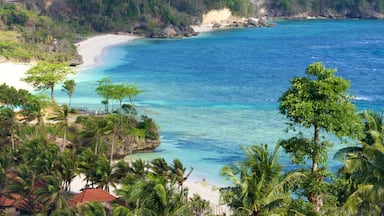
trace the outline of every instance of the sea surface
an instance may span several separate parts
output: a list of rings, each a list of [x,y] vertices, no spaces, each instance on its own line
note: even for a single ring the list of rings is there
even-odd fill
[[[289,81],[296,76],[303,76],[307,66],[314,62],[321,62],[329,68],[337,68],[336,74],[350,81],[351,85],[350,93],[356,97],[354,102],[358,110],[371,109],[380,112],[384,110],[384,20],[309,20],[307,21],[278,21],[274,27],[224,30],[201,34],[197,37],[181,39],[144,39],[107,48],[99,58],[96,66],[75,75],[77,87],[73,100],[74,106],[79,107],[85,106],[95,109],[102,110],[101,98],[96,95],[97,80],[107,76],[115,83],[122,82],[135,85],[144,92],[134,99],[139,112],[155,119],[161,132],[161,146],[152,153],[134,155],[133,157],[147,159],[162,157],[171,162],[175,158],[180,159],[188,169],[193,166],[192,178],[197,180],[205,179],[220,186],[229,183],[219,174],[222,167],[244,158],[241,148],[256,144],[267,144],[271,150],[279,140],[295,135],[287,132],[287,119],[278,112],[278,99],[290,85]],[[330,152],[329,163],[332,169],[336,170],[340,163],[332,159],[334,152],[345,144],[340,144],[333,136],[326,136],[337,143]],[[280,162],[290,169],[295,167],[289,161],[289,156],[280,150]],[[57,99],[63,103],[68,101],[64,94],[57,92]],[[310,131],[302,130],[309,135]]]

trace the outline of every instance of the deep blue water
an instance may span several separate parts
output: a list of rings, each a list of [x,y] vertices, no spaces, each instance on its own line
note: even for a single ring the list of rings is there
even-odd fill
[[[103,77],[108,77],[114,82],[124,82],[135,85],[144,92],[136,98],[136,104],[141,112],[154,118],[159,126],[162,138],[162,145],[153,153],[138,155],[145,158],[163,157],[170,161],[178,157],[187,167],[194,166],[193,178],[199,179],[204,178],[219,185],[226,181],[218,175],[221,167],[241,159],[243,155],[240,146],[248,146],[254,144],[266,143],[272,148],[278,140],[293,135],[285,133],[287,120],[278,113],[278,99],[289,86],[289,81],[295,76],[303,76],[306,67],[311,63],[320,61],[330,68],[337,68],[337,75],[349,80],[351,84],[351,93],[356,96],[355,104],[359,110],[367,109],[384,110],[384,21],[374,20],[313,20],[309,21],[279,21],[275,27],[269,28],[237,29],[205,33],[193,38],[162,40],[145,39],[108,48],[99,59],[100,66],[76,74],[78,86],[74,96],[74,103],[78,106],[90,106],[102,108],[99,97],[94,92],[97,85],[96,81]],[[289,168],[289,158],[281,150],[280,161]],[[330,159],[330,167],[336,167],[338,163]],[[339,148],[335,146],[330,155]]]

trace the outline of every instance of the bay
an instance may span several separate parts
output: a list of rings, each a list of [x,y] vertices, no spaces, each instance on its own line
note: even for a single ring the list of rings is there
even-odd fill
[[[192,38],[159,40],[145,39],[108,48],[98,60],[98,66],[76,74],[75,78],[78,85],[72,102],[78,107],[85,106],[102,110],[101,99],[96,94],[97,80],[107,76],[114,82],[123,82],[135,85],[144,92],[134,100],[140,112],[153,118],[159,126],[162,142],[161,146],[152,153],[134,155],[135,158],[141,157],[147,159],[163,157],[169,161],[178,158],[188,167],[193,167],[192,179],[204,179],[220,185],[226,182],[219,174],[221,167],[243,158],[241,146],[265,143],[271,150],[278,140],[290,137],[294,133],[286,133],[287,121],[278,111],[278,99],[289,86],[289,80],[296,76],[303,76],[306,67],[313,62],[321,62],[330,68],[338,68],[336,74],[351,82],[350,93],[356,96],[354,102],[359,110],[372,109],[381,112],[384,106],[384,20],[307,20],[305,21],[278,21],[274,28],[233,29],[204,33]],[[288,168],[294,167],[289,161],[289,156],[280,151],[280,161]],[[63,94],[57,94],[57,100],[63,103],[67,101]],[[336,170],[338,162],[330,159],[330,165]],[[330,151],[330,157],[341,146],[337,145]]]

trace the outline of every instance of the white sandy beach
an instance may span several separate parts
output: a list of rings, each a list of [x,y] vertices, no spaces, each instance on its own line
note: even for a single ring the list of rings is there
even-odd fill
[[[79,55],[81,55],[83,59],[83,64],[77,67],[79,68],[77,69],[82,69],[91,67],[95,65],[97,57],[101,55],[104,49],[111,46],[124,43],[127,43],[139,38],[138,36],[126,35],[105,34],[107,35],[101,35],[89,38],[76,44],[75,44],[77,48]]]
[[[126,43],[138,38],[140,38],[136,36],[126,35],[121,35],[107,34],[93,37],[76,44],[79,53],[83,59],[83,64],[77,67],[79,70],[90,67],[96,64],[96,58],[101,55],[104,49],[117,44]],[[25,72],[32,68],[35,64],[20,63],[8,62],[0,63],[0,84],[6,83],[7,85],[12,86],[18,89],[33,90],[32,86],[20,80],[25,76]]]
[[[0,63],[0,74],[1,72],[0,79],[0,84],[4,83],[17,89],[21,89],[32,90],[32,86],[25,82],[21,81],[21,79],[25,76],[25,72],[29,70],[34,65],[32,64],[14,63],[8,62],[6,63]]]

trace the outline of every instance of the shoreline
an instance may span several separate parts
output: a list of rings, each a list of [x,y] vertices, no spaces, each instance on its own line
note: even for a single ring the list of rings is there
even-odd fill
[[[140,39],[142,37],[127,35],[119,35],[108,34],[104,35],[100,35],[92,37],[75,44],[78,50],[78,54],[82,56],[84,63],[73,68],[76,72],[98,66],[97,58],[102,55],[104,50],[109,47],[120,44],[129,43],[136,39]],[[213,211],[217,211],[217,213],[229,213],[230,211],[228,207],[224,205],[220,205],[220,194],[219,189],[220,187],[211,182],[204,180],[198,180],[195,178],[186,180],[185,185],[189,190],[189,197],[192,197],[195,193],[200,195],[204,199],[210,202]],[[33,90],[32,86],[22,81],[21,78],[25,77],[25,72],[34,66],[34,64],[24,63],[4,62],[6,63],[0,63],[0,71],[7,72],[7,76],[1,76],[4,78],[0,78],[0,84],[5,83],[18,89],[25,89],[31,91]],[[83,176],[79,175],[72,182],[71,187],[73,192],[80,192],[81,189],[85,187],[85,183],[83,180]],[[199,33],[211,32],[217,30],[209,26],[199,26]]]
[[[3,62],[5,63],[0,63],[0,71],[5,74],[7,75],[5,76],[0,76],[0,86],[4,83],[9,86],[11,86],[17,89],[24,89],[29,91],[33,91],[33,86],[23,81],[20,80],[25,77],[25,73],[35,65],[36,64],[30,63],[21,63],[7,62]]]
[[[75,44],[78,50],[78,54],[82,56],[83,63],[74,68],[74,71],[78,72],[98,65],[97,58],[103,53],[104,49],[118,44],[122,44],[131,42],[134,40],[139,39],[142,37],[128,35],[105,34],[88,38],[80,42]],[[17,89],[24,89],[29,91],[33,91],[33,86],[21,80],[21,79],[25,77],[25,73],[35,65],[35,63],[17,63],[9,61],[0,63],[0,70],[2,73],[6,73],[6,76],[0,76],[0,86],[4,83],[9,86],[15,87]]]
[[[97,57],[101,56],[104,50],[109,47],[120,44],[129,43],[137,39],[139,39],[142,37],[130,35],[104,34],[105,35],[100,35],[88,38],[85,40],[75,44],[79,55],[82,56],[83,63],[75,67],[76,71],[87,69],[92,67],[97,66],[98,62],[97,61]]]

